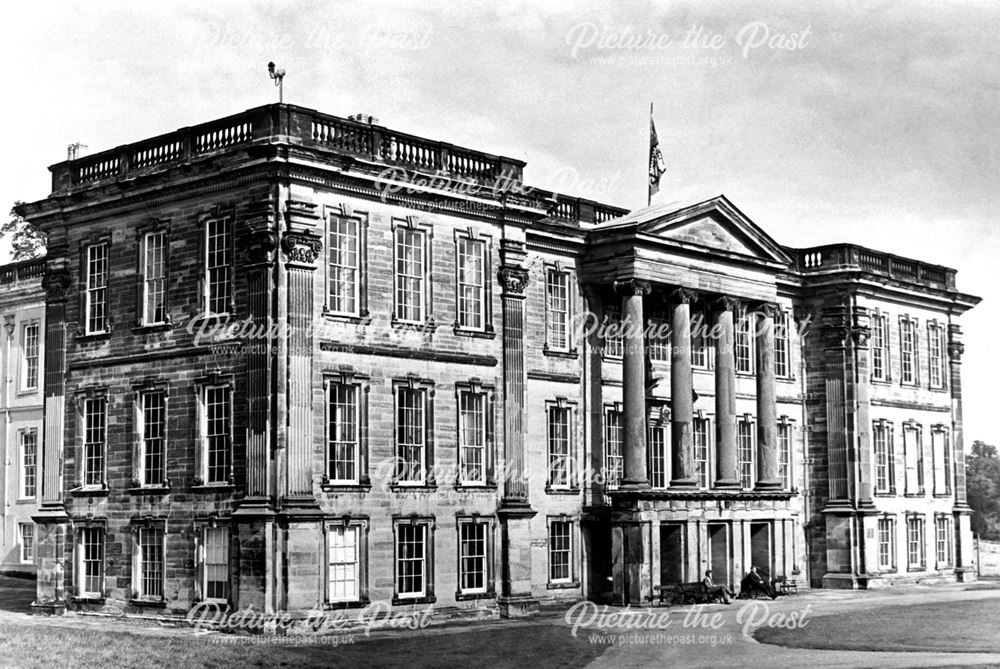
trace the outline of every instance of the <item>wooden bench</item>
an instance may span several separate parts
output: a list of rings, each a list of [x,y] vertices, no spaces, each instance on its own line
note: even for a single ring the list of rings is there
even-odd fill
[[[775,585],[778,589],[779,594],[786,595],[798,594],[797,589],[797,581],[794,579],[789,579],[783,576],[775,580]]]
[[[669,606],[674,604],[683,605],[713,602],[719,598],[719,594],[710,594],[706,585],[700,582],[664,584],[656,588],[660,605],[665,603]]]

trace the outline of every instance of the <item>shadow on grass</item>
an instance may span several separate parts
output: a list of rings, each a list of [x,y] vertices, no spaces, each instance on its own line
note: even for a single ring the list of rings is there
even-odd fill
[[[1000,652],[1000,629],[997,622],[1000,617],[1000,599],[946,602],[901,606],[887,606],[859,612],[818,617],[811,619],[806,626],[799,629],[761,629],[754,636],[760,642],[788,647],[833,650],[886,651]]]
[[[481,669],[488,667],[530,667],[542,664],[548,669],[558,669],[583,666],[600,655],[607,647],[571,636],[569,626],[540,622],[536,624],[523,624],[389,637],[367,638],[362,634],[345,633],[337,637],[338,644],[289,645],[276,638],[237,638],[221,635],[206,637],[122,633],[95,629],[73,629],[25,624],[0,624],[0,666],[50,669],[54,666],[103,667],[114,669],[173,666],[194,669],[213,667],[263,668],[272,667],[395,668],[418,669],[460,666]]]

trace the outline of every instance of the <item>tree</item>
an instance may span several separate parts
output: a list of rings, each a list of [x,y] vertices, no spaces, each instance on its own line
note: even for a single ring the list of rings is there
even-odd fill
[[[967,484],[967,499],[974,512],[971,520],[973,530],[985,539],[1000,540],[1000,461],[996,448],[981,441],[975,441],[966,462]]]
[[[10,236],[13,262],[34,259],[45,255],[47,241],[45,235],[39,231],[17,211],[23,202],[16,202],[10,211],[9,220],[0,225],[0,239]]]

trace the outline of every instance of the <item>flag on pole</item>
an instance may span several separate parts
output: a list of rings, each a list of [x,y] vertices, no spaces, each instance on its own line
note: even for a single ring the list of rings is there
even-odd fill
[[[652,196],[659,191],[659,185],[661,176],[665,170],[665,165],[662,153],[660,149],[654,122],[653,119],[653,106],[651,102],[650,111],[650,137],[649,160],[649,185],[647,206],[651,203]]]

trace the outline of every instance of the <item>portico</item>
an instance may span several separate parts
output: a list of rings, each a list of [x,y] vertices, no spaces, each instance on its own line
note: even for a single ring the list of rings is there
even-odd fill
[[[590,293],[621,302],[621,452],[624,474],[618,488],[604,490],[610,504],[612,601],[620,604],[645,602],[664,578],[695,580],[711,564],[720,582],[736,582],[752,560],[768,574],[785,573],[793,568],[791,490],[784,489],[779,469],[778,418],[775,372],[775,320],[779,312],[776,276],[789,261],[782,251],[724,198],[658,217],[654,208],[635,220],[623,219],[594,234],[598,238],[583,274],[592,283]],[[669,326],[669,383],[650,379],[646,336],[652,311],[663,313]],[[669,454],[650,453],[650,407],[669,401]],[[742,321],[744,341],[750,336],[755,357],[751,374],[737,374],[735,350],[737,323]],[[661,457],[670,464],[668,478],[650,476],[650,465]],[[741,460],[738,421],[742,421],[744,454]],[[714,440],[705,433],[707,422],[714,421]],[[694,367],[695,356],[713,361]],[[727,257],[728,267],[720,268],[719,255]],[[594,371],[608,372],[598,361]],[[715,465],[709,473],[703,471],[709,461]],[[652,485],[653,479],[666,481],[666,485]]]

